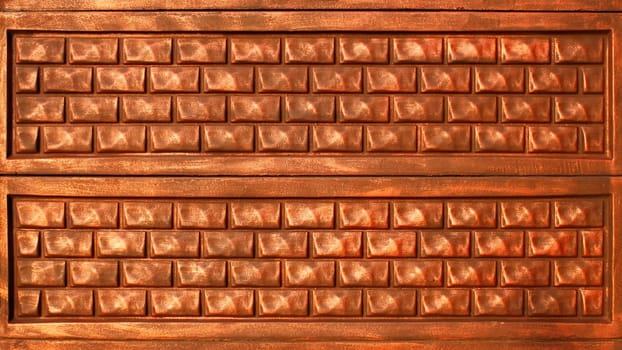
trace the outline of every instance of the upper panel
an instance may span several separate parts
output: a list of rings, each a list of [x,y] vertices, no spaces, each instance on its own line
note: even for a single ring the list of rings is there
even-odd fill
[[[162,27],[169,32],[113,32],[100,28],[101,34],[84,28],[59,33],[38,25],[35,32],[7,27],[7,171],[24,173],[181,174],[285,174],[289,175],[408,174],[578,174],[603,174],[614,166],[614,68],[610,65],[616,28],[594,24],[589,28],[578,28],[568,21],[564,32],[556,26],[525,31],[467,26],[426,31],[375,27],[363,31],[355,26],[329,31],[324,24],[294,33],[283,28],[240,33],[246,26],[220,31],[193,28],[189,32]],[[518,21],[537,20],[536,14],[506,15]]]

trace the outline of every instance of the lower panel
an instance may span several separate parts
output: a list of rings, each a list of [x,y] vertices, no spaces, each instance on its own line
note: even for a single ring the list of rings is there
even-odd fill
[[[305,178],[301,179],[257,178],[198,179],[170,178],[52,178],[24,177],[4,179],[3,207],[7,214],[2,239],[9,252],[2,255],[3,331],[7,338],[170,339],[192,338],[219,340],[241,337],[251,340],[328,340],[522,339],[528,332],[530,339],[608,339],[619,335],[616,277],[615,228],[618,183],[608,178],[436,178]]]

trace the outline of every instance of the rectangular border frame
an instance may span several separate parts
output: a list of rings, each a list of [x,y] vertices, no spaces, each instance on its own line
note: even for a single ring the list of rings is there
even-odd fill
[[[622,151],[622,142],[616,142],[616,135],[622,135],[622,124],[615,121],[616,110],[622,109],[622,92],[617,86],[616,76],[622,75],[622,65],[614,65],[615,59],[622,50],[622,41],[616,40],[622,29],[622,15],[614,13],[471,12],[448,12],[368,11],[364,12],[342,11],[321,12],[317,11],[242,12],[132,12],[120,16],[115,12],[22,12],[0,12],[0,96],[0,143],[6,147],[0,149],[0,173],[32,175],[46,174],[87,175],[289,175],[297,176],[308,175],[511,175],[612,175],[622,172],[622,162],[618,156]],[[8,33],[12,31],[101,32],[118,32],[120,27],[127,32],[193,32],[224,31],[237,32],[278,31],[306,32],[313,31],[381,31],[470,32],[491,31],[508,32],[597,30],[611,32],[612,51],[607,57],[610,69],[608,86],[609,148],[608,158],[594,158],[547,156],[444,155],[392,156],[202,156],[125,156],[65,157],[30,159],[7,157],[8,136],[7,71]],[[445,21],[437,21],[439,14]]]
[[[113,196],[133,197],[234,198],[244,192],[244,198],[312,198],[316,197],[347,198],[407,197],[428,198],[442,197],[451,192],[452,198],[471,197],[512,197],[608,195],[612,202],[612,230],[606,270],[611,272],[607,293],[610,297],[611,322],[564,322],[562,318],[549,321],[517,321],[507,322],[479,320],[475,321],[437,320],[408,322],[400,321],[222,321],[177,322],[164,320],[160,322],[100,322],[8,323],[9,256],[7,231],[9,224],[5,215],[0,216],[0,296],[0,338],[65,340],[80,339],[84,341],[137,340],[167,341],[178,340],[215,341],[240,340],[260,342],[281,341],[387,341],[391,342],[460,341],[488,341],[493,342],[528,339],[532,341],[595,340],[613,340],[622,336],[622,304],[616,299],[622,287],[622,261],[613,250],[621,244],[617,242],[618,225],[615,219],[622,215],[622,179],[602,177],[545,178],[539,177],[499,178],[290,178],[180,178],[24,177],[5,177],[0,180],[0,212],[8,213],[8,197],[13,195],[86,197]]]

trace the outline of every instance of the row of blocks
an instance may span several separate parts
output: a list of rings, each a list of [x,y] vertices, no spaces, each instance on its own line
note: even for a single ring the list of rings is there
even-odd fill
[[[507,67],[429,66],[418,68],[414,66],[394,66],[362,67],[324,66],[317,67],[295,66],[236,66],[194,67],[96,67],[94,73],[91,67],[28,67],[16,67],[15,76],[16,92],[73,93],[142,93],[146,91],[157,93],[165,92],[182,93],[202,92],[211,93],[271,93],[275,92],[292,93],[394,93],[413,93],[417,91],[424,93],[468,93],[472,91],[476,93],[547,93],[602,93],[604,89],[604,73],[602,67],[583,67],[537,66],[528,67],[526,75],[524,67]]]
[[[83,257],[116,258],[120,257],[183,258],[305,258],[309,257],[316,258],[336,257],[343,258],[365,258],[452,257],[598,257],[603,256],[605,236],[602,230],[582,230],[578,232],[568,230],[546,231],[527,231],[525,239],[524,231],[477,231],[473,232],[453,231],[444,232],[380,231],[359,232],[355,231],[286,231],[266,232],[234,231],[203,232],[193,231],[98,231],[94,232],[57,230],[45,231],[18,230],[15,234],[16,255],[20,257]]]
[[[114,64],[120,62],[130,64],[172,63],[174,57],[174,63],[281,63],[335,63],[335,55],[338,63],[494,63],[498,61],[502,63],[602,63],[606,52],[604,35],[560,35],[552,38],[543,36],[505,36],[498,38],[488,35],[475,35],[460,37],[422,36],[402,36],[390,38],[385,36],[343,36],[335,37],[318,34],[314,35],[288,35],[281,38],[270,35],[236,36],[229,38],[220,36],[144,37],[68,36],[67,45],[64,37],[32,36],[20,35],[15,38],[15,58],[17,63],[65,63],[65,47],[68,51],[67,60],[69,64]]]
[[[14,222],[20,228],[150,228],[200,228],[221,229],[227,227],[235,229],[319,228],[326,229],[337,227],[342,229],[431,228],[496,228],[603,227],[605,206],[603,198],[583,199],[569,199],[547,200],[512,200],[496,201],[487,199],[477,200],[398,200],[394,201],[374,200],[346,200],[337,202],[320,200],[279,202],[274,200],[210,201],[117,201],[111,200],[89,201],[73,201],[18,199],[14,202],[15,213]]]
[[[186,125],[182,126],[66,126],[22,126],[15,129],[15,153],[45,153],[105,153],[182,152],[187,153],[210,152],[273,152],[357,153],[364,152],[406,153],[419,152],[445,152],[532,153],[601,153],[605,151],[605,132],[602,126],[476,126],[425,126],[403,125],[379,126],[285,125],[211,125],[207,126]]]
[[[229,290],[215,289],[154,289],[150,290],[134,289],[75,289],[21,290],[17,292],[16,317],[105,317],[109,316],[126,317],[156,316],[163,317],[196,317],[200,316],[223,317],[281,317],[296,316],[333,317],[346,316],[350,317],[479,316],[527,316],[538,317],[561,316],[599,316],[603,314],[604,294],[602,289],[490,289],[423,289],[367,289],[363,290],[343,289],[284,290],[272,289],[233,289]]]
[[[227,287],[344,287],[451,287],[568,286],[603,286],[603,261],[598,259],[562,260],[503,260],[499,262],[492,260],[396,260],[314,260],[310,261],[294,260],[178,260],[174,262],[163,260],[80,260],[68,261],[47,259],[42,260],[18,259],[16,265],[16,284],[19,288],[26,287]]]
[[[15,101],[15,119],[18,124],[31,123],[61,123],[66,120],[72,123],[116,123],[120,121],[125,123],[158,122],[168,123],[174,120],[179,123],[194,122],[223,122],[242,123],[253,122],[322,123],[384,123],[390,122],[403,123],[423,122],[428,123],[495,123],[499,118],[502,123],[551,123],[551,114],[555,123],[603,123],[605,112],[603,96],[501,96],[369,96],[365,95],[323,96],[288,95],[283,97],[275,95],[189,96],[90,96],[18,96]]]

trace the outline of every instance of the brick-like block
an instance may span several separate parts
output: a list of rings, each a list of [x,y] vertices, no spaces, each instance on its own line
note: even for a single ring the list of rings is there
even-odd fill
[[[17,293],[16,312],[17,316],[22,317],[28,317],[35,316],[35,317],[40,315],[40,294],[41,294],[39,290],[18,290]]]
[[[38,79],[39,75],[38,71],[38,67],[31,67],[27,66],[23,67],[19,66],[15,68],[14,83],[14,88],[17,93],[38,92]]]
[[[469,126],[440,126],[426,125],[420,127],[420,135],[419,139],[420,145],[420,150],[423,152],[468,152],[471,148],[471,134]]]
[[[605,83],[605,78],[604,71],[603,67],[597,66],[594,67],[590,66],[581,67],[581,78],[583,85],[583,93],[601,93],[604,91]]]
[[[203,239],[202,243],[204,256],[211,257],[217,257],[221,258],[230,257],[253,257],[254,251],[254,237],[253,232],[241,231],[220,231],[216,232],[208,231],[203,233]]]
[[[220,67],[208,67],[204,68],[204,88],[205,92],[252,92],[254,88],[253,67],[240,67],[222,66]]]
[[[470,295],[469,290],[459,289],[423,289],[421,291],[420,310],[421,316],[465,316],[469,315],[470,307]]]
[[[15,55],[17,63],[63,63],[65,58],[65,40],[62,38],[48,37],[50,38],[38,37],[32,37],[22,36],[15,39]]]
[[[299,260],[286,260],[284,263],[284,279],[283,284],[287,287],[330,287],[335,285],[335,262],[331,260],[330,261],[322,260],[303,261]]]
[[[409,260],[401,259],[393,261],[392,266],[393,270],[392,272],[393,280],[392,285],[396,287],[419,287],[442,286],[443,282],[443,262],[440,260]]]
[[[128,228],[172,228],[172,203],[168,202],[125,202],[123,205],[123,227]]]
[[[90,257],[93,253],[93,244],[92,233],[87,231],[42,231],[42,249],[44,257]]]
[[[199,134],[200,128],[199,126],[179,126],[168,125],[164,126],[150,126],[149,130],[150,150],[154,152],[198,152],[200,149],[200,138]]]
[[[16,105],[16,113],[15,117],[17,123],[62,123],[64,120],[64,108],[65,106],[64,97],[60,96],[18,96],[15,101]]]
[[[149,38],[126,38],[122,40],[122,55],[124,63],[171,63],[172,46],[172,42],[171,38],[164,38],[153,37]]]
[[[393,226],[396,228],[439,228],[443,226],[443,203],[438,201],[397,201],[393,203]]]
[[[62,127],[42,127],[43,144],[42,148],[45,153],[84,153],[91,152],[93,147],[92,132],[92,127],[74,126]]]
[[[42,287],[46,286],[53,287],[58,287],[65,286],[65,261],[59,260],[18,260],[16,263],[16,268],[15,272],[16,284],[19,287]]]
[[[604,250],[604,237],[605,233],[601,230],[586,230],[579,232],[581,238],[581,242],[582,252],[583,256],[596,257],[603,256]]]
[[[330,37],[289,37],[284,39],[285,63],[313,63],[317,64],[328,63],[334,63],[335,52],[334,43],[334,38]]]
[[[338,289],[314,289],[311,293],[311,316],[361,316],[362,312],[362,294],[361,290]]]
[[[578,86],[577,72],[576,68],[568,67],[558,67],[553,66],[549,67],[530,67],[528,70],[528,91],[531,93],[570,93],[577,92]]]
[[[417,236],[416,232],[400,231],[371,231],[366,233],[365,237],[366,257],[412,257],[416,256],[417,240]]]
[[[576,231],[527,231],[527,239],[529,244],[528,251],[528,256],[549,257],[567,256],[572,257],[577,256],[577,235]]]
[[[204,150],[211,152],[252,152],[254,148],[254,130],[253,126],[247,125],[219,125],[217,126],[204,126]]]
[[[320,231],[316,232],[311,232],[311,239],[312,257],[316,258],[321,257],[360,257],[362,252],[362,232],[340,231]]]
[[[587,153],[601,153],[605,151],[605,145],[606,141],[604,128],[601,126],[581,126],[580,129],[580,136],[581,138],[583,151]]]
[[[145,257],[145,232],[131,231],[100,231],[95,234],[96,253],[97,257]]]
[[[603,225],[604,209],[603,200],[559,200],[554,203],[555,227],[602,227]]]
[[[68,207],[69,215],[69,227],[76,228],[116,228],[118,224],[118,206],[117,202],[107,202],[103,201],[93,202],[76,201],[74,202],[70,202]]]
[[[358,123],[365,122],[388,122],[389,118],[389,98],[385,96],[341,96],[338,99],[339,122],[354,122]]]
[[[16,217],[16,223],[18,227],[41,228],[60,228],[65,227],[65,206],[63,202],[53,201],[32,201],[20,200],[15,203]]]
[[[488,92],[501,92],[505,93],[518,92],[523,92],[525,88],[524,77],[524,72],[522,67],[476,67],[475,72],[475,92],[481,93]]]
[[[521,228],[526,227],[528,228],[549,227],[550,223],[550,215],[549,202],[545,201],[520,200],[516,200],[512,201],[502,201],[500,204],[501,227],[506,228]]]
[[[285,97],[285,122],[335,122],[335,98],[331,96],[297,95],[289,95]]]
[[[186,229],[204,229],[208,228],[215,229],[222,229],[226,227],[226,214],[227,212],[226,203],[222,202],[208,202],[204,201],[188,202],[183,201],[176,204],[176,223],[174,227]]]
[[[453,92],[457,93],[464,92],[469,92],[471,88],[471,76],[470,69],[466,67],[423,67],[421,70],[421,92],[425,93],[430,92]]]
[[[325,202],[307,201],[305,202],[284,202],[285,228],[334,228],[334,202]]]
[[[414,316],[416,312],[416,294],[415,290],[403,289],[370,289],[365,291],[366,299],[366,316]]]
[[[362,92],[362,69],[357,67],[329,66],[331,67],[315,67],[311,69],[312,88],[313,92],[341,93],[346,92]]]
[[[231,212],[231,228],[279,228],[281,219],[280,214],[280,203],[276,202],[235,202],[230,204]]]
[[[550,282],[550,266],[549,261],[543,260],[506,260],[501,262],[500,267],[500,283],[502,287],[511,286],[548,286]]]
[[[604,41],[602,36],[598,35],[568,35],[554,38],[554,59],[555,63],[568,63],[572,64],[577,63],[600,63],[603,61],[604,53]]]
[[[107,153],[126,152],[144,152],[146,145],[146,126],[96,126],[96,148],[97,152]]]
[[[14,151],[17,153],[34,153],[38,152],[39,148],[39,127],[33,126],[35,127],[26,126],[28,127],[15,127]]]
[[[68,274],[69,274],[68,283],[69,287],[116,287],[118,283],[118,265],[116,261],[94,261],[78,260],[78,261],[69,261]]]
[[[308,151],[308,127],[300,125],[261,125],[257,127],[257,150],[260,152],[304,152]]]
[[[143,92],[145,91],[145,67],[98,67],[95,71],[95,87],[97,92],[104,93],[120,93]]]
[[[272,290],[257,290],[258,316],[263,316],[272,317],[276,316],[280,317],[287,316],[306,316],[308,313],[308,290],[281,290],[276,289]]]
[[[604,102],[602,96],[583,96],[563,97],[559,96],[554,98],[555,114],[555,121],[561,123],[571,123],[575,122],[584,123],[602,123],[604,118]]]
[[[220,37],[201,37],[191,37],[179,38],[175,40],[175,48],[176,62],[184,64],[187,63],[226,63],[226,38]]]
[[[253,290],[218,289],[209,289],[204,291],[204,307],[205,315],[210,316],[230,316],[235,317],[252,316],[254,313],[254,295]]]
[[[150,314],[154,316],[161,316],[165,317],[176,316],[197,316],[201,315],[200,298],[201,291],[192,289],[153,289],[149,291],[150,299]]]
[[[68,59],[70,64],[110,64],[117,63],[118,59],[118,40],[115,38],[108,38],[76,37],[74,38],[70,38],[68,44]]]
[[[225,122],[225,116],[226,96],[176,96],[176,106],[177,110],[176,117],[178,122]]]
[[[275,232],[257,232],[257,257],[264,258],[264,257],[285,258],[294,258],[307,257],[308,246],[307,243],[307,232],[301,231],[279,231]]]
[[[93,122],[97,123],[108,122],[117,122],[118,101],[118,97],[102,96],[93,97],[89,96],[72,96],[68,98],[68,115],[69,121],[74,123],[87,122]]]
[[[421,257],[468,257],[470,254],[470,232],[454,231],[444,231],[440,232],[436,231],[422,231],[420,234]]]
[[[151,260],[129,260],[121,262],[121,279],[123,287],[164,287],[171,286],[172,282],[172,275],[171,262],[169,261]]]
[[[181,287],[206,287],[210,286],[215,287],[222,287],[226,286],[226,266],[227,262],[224,260],[191,260],[181,259],[175,262],[174,272],[175,278],[175,285]]]
[[[550,62],[550,43],[548,38],[528,37],[508,37],[500,39],[501,53],[501,62],[509,64],[522,63],[546,63]]]
[[[18,257],[38,257],[40,250],[39,245],[40,239],[40,235],[38,231],[24,230],[16,230],[14,236],[15,251]]]
[[[443,59],[443,38],[423,37],[401,37],[392,39],[392,50],[393,54],[392,61],[395,63],[442,63]]]
[[[465,201],[459,202],[455,201],[447,202],[448,220],[448,227],[455,228],[475,228],[496,227],[496,202]]]
[[[149,69],[150,73],[150,88],[151,92],[199,92],[199,68],[195,67],[152,67]]]
[[[465,122],[469,123],[482,122],[496,122],[497,116],[497,107],[496,98],[491,96],[450,96],[447,100],[448,107],[447,116],[448,122]]]
[[[459,260],[455,261],[446,261],[447,285],[449,287],[464,286],[496,286],[496,261],[480,260],[475,260],[471,261],[465,260]]]
[[[475,289],[473,292],[473,314],[476,316],[519,316],[523,315],[524,299],[522,290],[510,289]]]
[[[581,313],[586,316],[600,316],[603,314],[603,310],[604,298],[603,291],[600,289],[590,290],[592,289],[580,289],[579,292],[581,297],[580,306]]]
[[[279,96],[251,95],[246,96],[230,96],[229,115],[229,120],[232,122],[280,122],[280,100]]]
[[[396,122],[442,122],[444,117],[444,100],[442,96],[393,96],[392,114],[392,119]]]
[[[387,261],[373,261],[345,260],[337,261],[338,283],[339,287],[387,287],[389,284],[389,267]]]
[[[346,126],[338,125],[334,126],[330,125],[314,125],[311,129],[311,151],[316,152],[360,152],[362,149],[362,126]]]
[[[231,63],[280,63],[280,39],[272,37],[262,38],[253,37],[255,38],[234,38],[230,40],[230,59]]]
[[[144,316],[146,313],[146,290],[120,289],[100,289],[95,291],[95,306],[97,316]]]
[[[603,261],[599,260],[558,260],[554,262],[554,286],[599,286],[603,285]]]
[[[477,152],[524,152],[525,146],[525,134],[523,126],[485,126],[479,125],[474,127],[474,138],[475,144],[473,149]]]
[[[339,40],[339,63],[388,63],[388,38],[372,37],[341,37]]]
[[[121,120],[124,122],[171,122],[171,97],[165,96],[124,96],[121,100]]]
[[[474,235],[474,253],[476,257],[522,257],[524,254],[524,236],[522,231],[477,231],[473,233]]]
[[[502,122],[537,122],[549,122],[551,118],[551,106],[549,97],[539,96],[502,96],[501,101],[501,118]]]
[[[578,151],[578,143],[577,128],[573,127],[559,126],[552,126],[548,127],[528,127],[528,132],[527,151],[533,153],[573,153]]]
[[[492,63],[496,62],[497,53],[496,52],[496,38],[476,37],[456,37],[456,38],[447,38],[447,58],[449,63]]]
[[[150,233],[150,257],[199,257],[199,232],[195,231],[154,231]]]
[[[385,66],[383,67],[370,67],[366,68],[366,84],[367,92],[372,93],[408,92],[414,92],[416,89],[416,71],[414,67]]]
[[[370,229],[379,228],[389,228],[389,220],[388,216],[389,212],[389,207],[387,202],[379,201],[366,201],[364,202],[341,202],[338,204],[339,216],[339,227],[344,229],[359,228],[366,228]]]
[[[272,67],[257,67],[257,89],[259,93],[272,92],[307,92],[308,83],[307,72],[307,68],[305,67],[292,66],[288,67],[284,66],[276,66]]]
[[[243,287],[247,286],[258,287],[267,287],[269,286],[276,287],[280,286],[281,280],[280,265],[280,261],[266,261],[241,260],[237,261],[229,261],[229,285],[232,287]]]
[[[42,312],[43,316],[56,316],[60,317],[79,316],[93,316],[93,294],[92,290],[78,289],[72,290],[58,289],[56,290],[44,290],[42,300]]]
[[[553,289],[536,289],[527,291],[527,314],[530,316],[574,316],[577,312],[577,298],[575,290]]]
[[[417,145],[417,130],[416,126],[395,126],[369,126],[365,128],[366,136],[366,147],[369,152],[415,152]]]

